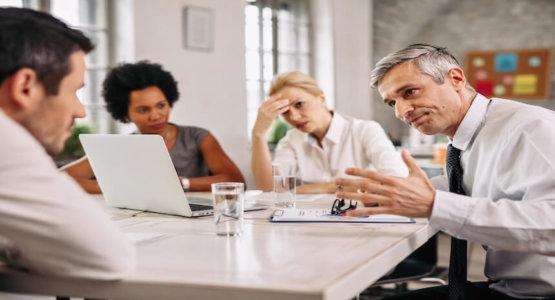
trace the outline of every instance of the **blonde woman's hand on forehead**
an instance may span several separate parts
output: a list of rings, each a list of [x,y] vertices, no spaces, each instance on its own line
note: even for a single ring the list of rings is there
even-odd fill
[[[258,111],[257,119],[253,129],[253,135],[265,135],[268,130],[275,119],[281,114],[285,112],[289,109],[290,99],[282,98],[281,94],[275,94],[262,103]]]

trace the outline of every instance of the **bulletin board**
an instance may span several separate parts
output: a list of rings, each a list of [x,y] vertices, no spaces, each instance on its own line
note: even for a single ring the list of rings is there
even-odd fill
[[[548,100],[550,97],[550,49],[524,49],[520,50],[471,51],[465,54],[465,71],[468,81],[478,92],[487,97],[496,97],[520,100]]]

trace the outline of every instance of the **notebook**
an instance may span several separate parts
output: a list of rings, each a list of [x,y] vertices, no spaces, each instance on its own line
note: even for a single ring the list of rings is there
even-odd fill
[[[276,209],[270,219],[271,222],[330,222],[353,223],[415,223],[415,220],[411,218],[395,215],[387,215],[385,214],[375,215],[368,217],[350,217],[334,215],[331,215],[329,209],[313,209],[291,208],[285,208],[281,209]]]

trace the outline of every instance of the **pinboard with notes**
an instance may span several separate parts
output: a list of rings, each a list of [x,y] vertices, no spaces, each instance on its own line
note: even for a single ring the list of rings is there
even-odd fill
[[[495,97],[519,100],[548,100],[550,97],[550,59],[551,57],[549,49],[523,49],[519,50],[470,51],[465,54],[465,72],[468,82],[480,93],[487,97]]]

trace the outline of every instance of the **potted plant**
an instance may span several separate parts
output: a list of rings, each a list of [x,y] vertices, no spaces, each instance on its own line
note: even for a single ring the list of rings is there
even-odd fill
[[[54,158],[54,160],[58,167],[62,166],[75,160],[85,155],[83,148],[79,140],[79,135],[82,134],[94,133],[94,130],[92,126],[82,123],[84,124],[78,124],[74,126],[71,136],[65,141],[64,148],[62,152]]]
[[[280,117],[274,121],[268,133],[268,144],[271,151],[273,151],[277,145],[280,140],[284,137],[289,129],[291,129],[291,126],[287,123]]]

